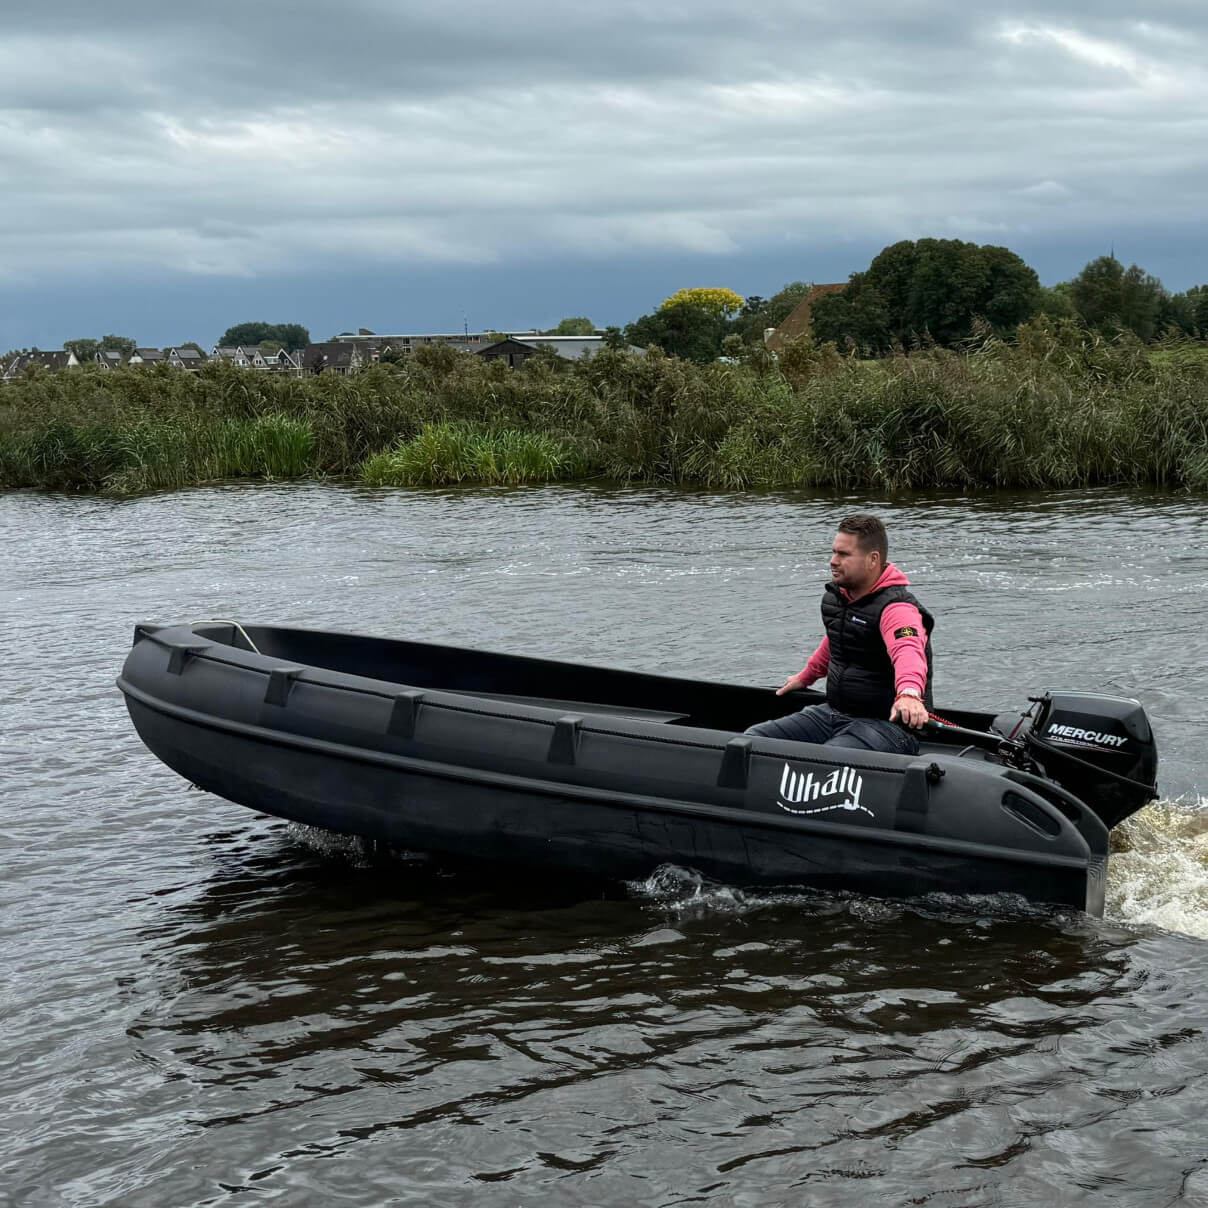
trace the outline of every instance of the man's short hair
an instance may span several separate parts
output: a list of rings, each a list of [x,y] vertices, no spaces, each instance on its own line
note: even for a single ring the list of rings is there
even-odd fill
[[[838,531],[855,536],[860,549],[865,552],[878,552],[884,565],[888,560],[888,540],[886,528],[879,518],[871,515],[852,515],[841,520],[838,526]]]

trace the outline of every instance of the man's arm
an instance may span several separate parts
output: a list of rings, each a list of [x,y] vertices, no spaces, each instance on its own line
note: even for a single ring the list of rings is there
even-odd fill
[[[926,691],[927,669],[925,648],[927,637],[919,610],[912,604],[902,601],[887,606],[881,614],[880,623],[881,634],[894,667],[896,699],[889,720],[900,720],[906,724],[917,728],[927,720],[927,709],[922,699]]]
[[[807,687],[818,679],[826,676],[829,666],[830,656],[828,639],[825,635],[802,671],[787,678],[781,688],[777,690],[777,696]]]

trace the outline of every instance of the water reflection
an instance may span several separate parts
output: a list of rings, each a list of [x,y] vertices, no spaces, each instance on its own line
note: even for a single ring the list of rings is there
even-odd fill
[[[212,833],[215,874],[193,899],[164,905],[160,923],[143,931],[144,970],[138,996],[150,1003],[129,1031],[141,1061],[198,1087],[212,1107],[189,1113],[193,1127],[223,1131],[275,1119],[272,1162],[283,1171],[372,1160],[376,1144],[442,1154],[428,1174],[436,1187],[512,1182],[519,1197],[552,1193],[554,1173],[598,1171],[613,1195],[639,1171],[664,1202],[689,1174],[706,1200],[730,1204],[755,1177],[786,1189],[860,1170],[887,1195],[960,1152],[964,1168],[1010,1171],[1052,1137],[1092,1136],[1095,1159],[1108,1160],[1117,1118],[1187,1132],[1189,1125],[1175,1104],[1208,1020],[1164,938],[1158,967],[1149,934],[1003,901],[891,904],[814,895],[740,895],[667,869],[624,900],[585,900],[522,886],[490,887],[429,870],[320,857],[290,829],[273,823],[250,845],[237,833]],[[675,1162],[650,1156],[654,1143],[678,1148]]]

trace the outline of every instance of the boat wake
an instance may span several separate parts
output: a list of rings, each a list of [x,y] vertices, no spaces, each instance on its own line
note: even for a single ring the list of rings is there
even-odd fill
[[[767,901],[771,895],[751,892],[709,880],[694,870],[669,864],[660,866],[646,879],[626,882],[626,888],[632,897],[669,910],[684,917],[713,914],[744,914]],[[785,894],[775,896],[776,901],[782,903],[798,896]]]
[[[1112,831],[1112,853],[1109,859],[1105,917],[1117,922],[1151,926],[1208,939],[1208,798],[1155,801]]]
[[[296,822],[288,822],[285,829],[290,841],[327,860],[341,862],[356,868],[370,869],[386,864],[403,864],[412,866],[429,865],[432,859],[425,853],[409,851],[359,836]]]
[[[890,921],[909,913],[937,918],[1025,918],[1048,919],[1071,916],[1070,909],[1033,903],[1017,894],[965,895],[938,893],[907,900],[882,899],[857,894],[786,888],[746,890],[710,881],[694,870],[666,864],[645,879],[625,884],[631,896],[679,919],[692,919],[718,915],[733,916],[791,907],[796,915],[820,918],[843,915],[871,925]]]
[[[1156,801],[1113,830],[1106,898],[1106,917],[1113,922],[1157,928],[1208,939],[1208,799]],[[819,916],[844,913],[868,922],[882,921],[907,909],[950,915],[1015,915],[1045,912],[1012,895],[965,897],[933,895],[909,904],[865,897],[795,890],[746,890],[712,881],[689,868],[666,864],[644,879],[625,884],[632,898],[683,918],[744,914],[786,905]],[[323,858],[366,869],[380,865],[383,859],[421,865],[427,861],[420,853],[387,851],[357,837],[291,822],[287,828],[291,840]]]

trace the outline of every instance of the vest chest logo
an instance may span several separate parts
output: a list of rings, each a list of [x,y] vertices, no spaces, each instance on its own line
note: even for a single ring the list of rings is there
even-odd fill
[[[835,810],[860,811],[874,817],[873,811],[861,803],[860,798],[864,779],[849,766],[836,769],[824,777],[812,771],[804,773],[795,770],[786,762],[783,769],[777,805],[784,810],[795,815],[811,815]],[[842,800],[827,800],[841,796]]]

